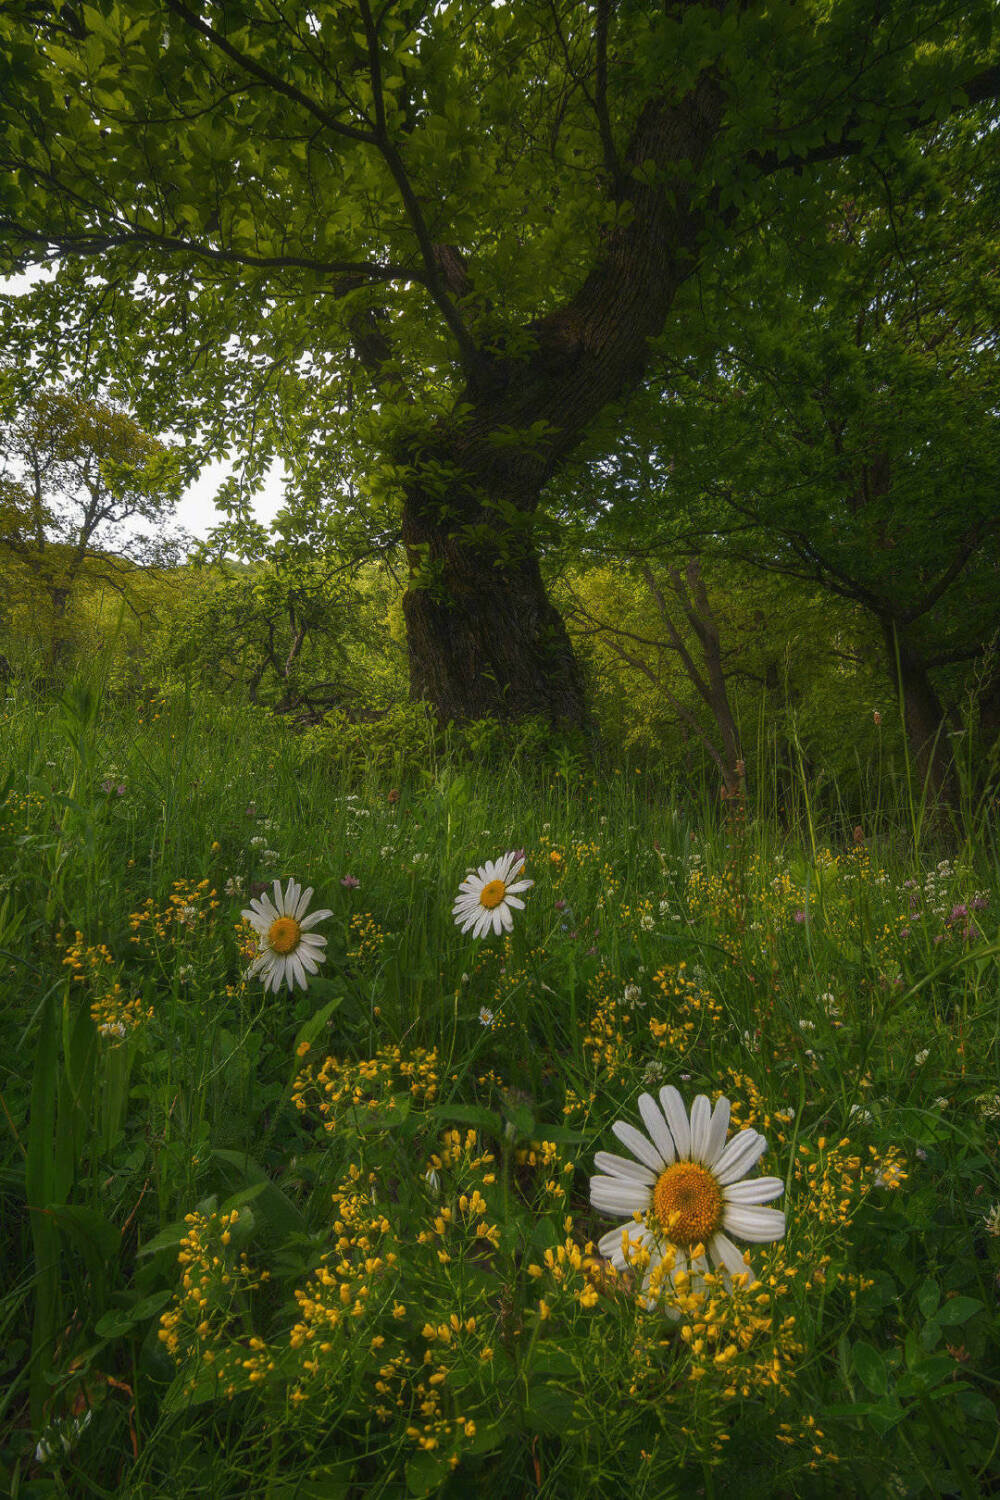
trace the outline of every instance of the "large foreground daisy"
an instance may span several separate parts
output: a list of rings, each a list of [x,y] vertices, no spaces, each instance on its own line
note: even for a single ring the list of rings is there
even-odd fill
[[[489,861],[461,882],[452,915],[464,934],[471,929],[475,937],[480,938],[492,928],[494,933],[512,930],[513,922],[511,908],[524,908],[524,903],[517,894],[530,888],[535,883],[530,879],[515,880],[526,862],[521,851],[510,851],[495,862]]]
[[[304,989],[308,987],[307,974],[315,974],[325,955],[326,938],[309,930],[319,922],[332,915],[331,910],[319,910],[305,915],[314,888],[303,889],[291,878],[283,894],[280,881],[274,881],[274,901],[265,893],[251,900],[251,909],[242,911],[242,916],[253,925],[261,940],[261,949],[247,972],[247,978],[262,976],[265,991],[270,988],[276,992],[285,980],[292,991],[296,982]]]
[[[706,1095],[696,1096],[689,1116],[679,1092],[669,1084],[659,1091],[660,1104],[644,1092],[637,1102],[648,1135],[625,1121],[616,1121],[611,1129],[636,1160],[601,1151],[594,1158],[600,1175],[591,1178],[591,1202],[599,1211],[626,1218],[599,1240],[600,1252],[622,1271],[639,1256],[645,1267],[641,1301],[655,1301],[655,1288],[676,1284],[682,1273],[688,1273],[696,1287],[708,1268],[708,1255],[725,1278],[752,1273],[729,1233],[749,1242],[771,1242],[784,1236],[786,1215],[780,1210],[761,1206],[783,1192],[783,1181],[775,1176],[744,1180],[766,1150],[766,1139],[753,1129],[743,1129],[726,1142],[731,1106],[727,1098],[720,1098],[713,1109]],[[654,1296],[647,1298],[652,1281]]]

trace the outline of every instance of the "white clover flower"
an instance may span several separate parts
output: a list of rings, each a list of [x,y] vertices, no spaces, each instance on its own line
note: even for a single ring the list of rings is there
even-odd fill
[[[640,927],[645,931],[652,931],[656,925],[653,916],[649,913],[643,913],[640,919]]]
[[[247,972],[246,978],[262,975],[265,990],[277,991],[284,981],[292,991],[296,982],[305,990],[308,986],[307,974],[315,974],[325,955],[326,938],[311,931],[315,924],[331,916],[331,910],[321,910],[305,915],[314,889],[309,887],[303,892],[297,883],[290,879],[284,894],[280,881],[273,882],[274,901],[265,893],[251,901],[249,910],[242,910],[242,916],[253,925],[261,940],[261,949]]]
[[[915,1055],[915,1061],[916,1065],[921,1066],[926,1062],[930,1054],[929,1049],[923,1049]]]
[[[987,1212],[982,1217],[982,1221],[988,1233],[994,1237],[1000,1237],[1000,1203],[994,1203]]]
[[[668,1084],[659,1091],[659,1105],[649,1093],[639,1095],[638,1108],[648,1135],[625,1121],[616,1121],[611,1128],[635,1160],[599,1150],[594,1160],[600,1174],[591,1178],[590,1199],[597,1211],[624,1217],[624,1221],[602,1237],[597,1248],[621,1271],[642,1251],[648,1257],[639,1300],[645,1307],[654,1304],[658,1291],[667,1291],[688,1270],[696,1290],[701,1285],[710,1258],[726,1279],[754,1274],[726,1231],[752,1242],[771,1242],[785,1235],[785,1215],[781,1210],[760,1206],[783,1193],[784,1184],[777,1176],[744,1180],[768,1147],[765,1138],[753,1129],[744,1129],[725,1143],[732,1105],[722,1096],[713,1109],[707,1095],[696,1096],[689,1115],[678,1091]]]
[[[451,913],[463,934],[471,930],[476,938],[481,938],[491,929],[496,934],[513,929],[512,908],[523,909],[524,903],[518,893],[528,890],[534,883],[531,879],[514,880],[524,867],[524,856],[517,851],[509,851],[496,861],[488,861],[475,872],[470,870],[466,879],[462,881]]]

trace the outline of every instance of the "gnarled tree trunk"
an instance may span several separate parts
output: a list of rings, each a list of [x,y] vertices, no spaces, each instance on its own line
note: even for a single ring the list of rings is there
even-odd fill
[[[532,526],[543,486],[576,446],[602,409],[642,381],[649,340],[661,332],[678,288],[694,269],[703,213],[691,205],[691,183],[717,132],[723,100],[716,82],[704,78],[679,105],[649,104],[639,118],[625,164],[628,170],[647,163],[659,169],[655,187],[640,178],[627,181],[633,212],[627,224],[606,234],[600,260],[571,300],[525,329],[527,354],[482,355],[449,420],[439,424],[423,445],[413,443],[397,455],[413,477],[404,493],[403,536],[410,564],[410,587],[404,601],[413,695],[429,698],[439,718],[539,716],[582,726],[587,717],[581,676],[563,622],[546,596]]]

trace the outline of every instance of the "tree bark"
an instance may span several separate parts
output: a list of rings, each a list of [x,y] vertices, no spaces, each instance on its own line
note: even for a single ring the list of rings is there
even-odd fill
[[[411,477],[404,487],[402,534],[410,565],[410,587],[404,600],[412,695],[429,699],[439,719],[491,716],[506,720],[532,714],[581,727],[588,722],[582,679],[565,627],[544,590],[532,524],[543,488],[606,406],[640,384],[650,340],[661,332],[679,287],[693,271],[704,212],[691,204],[691,186],[719,127],[724,97],[716,82],[704,77],[679,105],[650,104],[641,112],[626,159],[626,172],[647,165],[658,170],[627,182],[632,215],[604,238],[601,259],[569,302],[528,326],[525,355],[480,355],[450,420],[441,423],[422,445],[412,441],[396,455]]]

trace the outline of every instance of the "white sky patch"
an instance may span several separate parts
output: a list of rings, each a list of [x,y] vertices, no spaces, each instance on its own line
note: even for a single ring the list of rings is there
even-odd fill
[[[203,539],[225,519],[225,513],[216,509],[215,498],[221,484],[233,472],[233,464],[227,460],[219,460],[206,466],[199,477],[184,493],[175,513],[176,524],[198,540]],[[253,500],[253,515],[263,525],[268,527],[284,503],[285,470],[279,459],[268,468],[262,488]]]

